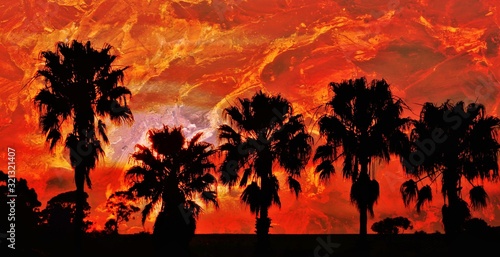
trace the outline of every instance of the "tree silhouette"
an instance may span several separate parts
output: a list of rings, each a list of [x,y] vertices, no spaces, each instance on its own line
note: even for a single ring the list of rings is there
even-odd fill
[[[118,225],[123,222],[128,222],[132,214],[139,211],[141,209],[133,204],[134,198],[132,193],[128,191],[117,191],[108,197],[106,204],[107,211],[112,214],[113,218],[109,219],[105,224],[105,228],[108,233],[114,234],[118,234]]]
[[[117,235],[118,233],[118,223],[116,219],[117,218],[109,218],[105,223],[103,232],[106,234],[111,235]]]
[[[471,219],[470,206],[475,209],[484,208],[487,204],[488,196],[482,184],[486,180],[494,180],[498,178],[498,155],[500,146],[496,137],[500,124],[500,118],[486,115],[485,108],[482,104],[472,103],[466,106],[464,102],[460,101],[455,104],[448,100],[438,106],[429,102],[424,104],[420,113],[420,118],[414,122],[411,134],[412,147],[411,154],[407,155],[405,162],[405,171],[417,180],[410,179],[402,184],[401,191],[404,202],[406,206],[415,201],[418,212],[426,201],[432,201],[432,192],[429,184],[425,184],[419,188],[417,183],[423,183],[427,177],[432,183],[441,182],[441,190],[445,203],[442,208],[442,220],[446,234],[455,234],[463,232],[465,220]],[[462,197],[463,182],[471,184],[469,193],[470,205]]]
[[[22,178],[9,178],[9,175],[0,170],[0,200],[3,204],[0,204],[0,212],[3,217],[0,221],[0,229],[1,233],[6,233],[11,229],[10,224],[15,224],[16,250],[29,248],[36,238],[34,232],[38,230],[38,226],[41,221],[40,207],[41,203],[39,202],[37,194],[34,189],[29,187],[26,179]],[[9,189],[13,187],[7,186],[9,185],[15,185],[15,193],[13,194],[9,193]],[[16,195],[16,197],[9,197],[9,195]]]
[[[75,191],[68,191],[55,196],[48,201],[46,208],[41,211],[42,219],[42,225],[47,233],[55,237],[55,238],[64,239],[71,235],[74,224],[77,220],[77,212],[76,208],[78,193]],[[83,206],[84,214],[84,219],[82,229],[83,231],[87,231],[92,227],[93,222],[87,219],[90,213],[91,208],[87,201],[88,194],[84,192],[84,202]]]
[[[404,217],[398,216],[399,217],[391,218],[389,217],[382,220],[374,223],[371,228],[373,231],[379,234],[399,234],[400,230],[412,229],[412,226],[410,220]]]
[[[466,220],[464,224],[464,229],[465,233],[476,235],[488,235],[488,234],[493,232],[490,225],[484,220],[479,218],[471,218],[467,220]]]
[[[185,137],[180,126],[171,128],[165,125],[162,129],[152,129],[148,131],[148,138],[151,146],[137,145],[132,157],[136,161],[136,165],[129,169],[126,174],[126,179],[131,185],[128,191],[134,194],[134,196],[146,200],[146,204],[142,212],[142,223],[158,208],[159,212],[155,220],[153,234],[157,243],[158,253],[163,255],[167,252],[179,255],[186,254],[187,245],[194,234],[196,226],[196,221],[203,208],[196,202],[197,196],[207,204],[211,203],[218,209],[218,203],[215,188],[216,178],[209,172],[215,168],[211,158],[215,151],[212,144],[200,140],[202,133],[195,134],[188,142]]]
[[[280,207],[281,203],[278,192],[280,188],[279,182],[272,165],[277,164],[283,168],[285,172],[288,186],[294,192],[297,198],[302,189],[297,179],[310,158],[312,138],[307,132],[301,114],[294,114],[291,103],[279,95],[268,95],[260,91],[249,98],[239,99],[239,105],[226,108],[224,112],[230,123],[218,127],[218,136],[221,141],[219,148],[224,160],[218,170],[222,173],[220,178],[223,184],[232,187],[238,183],[239,187],[245,188],[241,195],[241,200],[250,207],[251,213],[256,215],[256,231],[260,244],[267,244],[269,230],[271,222],[268,213],[269,208],[274,204]]]
[[[335,173],[334,162],[343,160],[343,177],[352,179],[352,185],[350,193],[351,201],[357,208],[360,214],[360,235],[367,235],[367,214],[374,215],[373,207],[379,196],[379,185],[375,178],[374,170],[369,169],[371,163],[377,160],[389,161],[392,154],[401,156],[409,150],[408,136],[403,131],[408,127],[410,119],[400,117],[405,106],[403,100],[393,96],[386,80],[373,80],[368,85],[366,78],[362,77],[354,80],[345,80],[339,83],[329,83],[334,95],[327,105],[331,112],[322,116],[319,120],[320,136],[326,139],[326,143],[317,147],[313,160],[320,162],[315,169],[322,181],[326,181]]]
[[[34,101],[40,114],[39,123],[51,150],[60,142],[64,142],[65,147],[70,150],[70,160],[76,174],[74,174],[77,193],[75,226],[76,240],[77,247],[81,247],[81,238],[83,234],[83,229],[85,183],[91,189],[90,170],[94,169],[99,158],[104,155],[101,143],[110,144],[106,132],[106,124],[104,119],[107,118],[116,124],[129,123],[133,122],[133,115],[127,104],[126,95],[131,96],[131,92],[126,87],[122,86],[125,67],[120,69],[113,69],[112,64],[116,57],[110,54],[111,46],[106,44],[101,50],[95,50],[91,45],[90,41],[83,43],[74,40],[68,43],[61,42],[57,43],[55,51],[42,51],[41,56],[45,61],[43,68],[37,71],[34,78],[43,78],[44,86],[35,96]],[[63,137],[64,124],[72,126],[71,130]]]

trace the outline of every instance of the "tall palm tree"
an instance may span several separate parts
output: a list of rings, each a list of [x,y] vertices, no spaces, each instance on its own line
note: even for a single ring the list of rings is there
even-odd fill
[[[239,105],[225,108],[224,112],[230,123],[218,127],[218,136],[221,141],[219,148],[223,158],[222,164],[219,169],[221,173],[221,180],[223,184],[232,187],[238,184],[240,188],[245,188],[241,195],[241,200],[250,207],[251,213],[256,215],[256,233],[261,243],[266,243],[271,221],[268,214],[269,208],[273,205],[282,206],[278,192],[281,186],[273,169],[275,163],[283,168],[287,176],[287,183],[290,189],[298,196],[301,191],[301,187],[297,179],[310,158],[312,138],[307,132],[301,114],[294,114],[291,103],[279,95],[269,95],[259,90],[250,98],[238,99]]]
[[[84,213],[85,192],[84,187],[86,182],[87,186],[91,189],[90,171],[95,168],[98,160],[105,154],[102,148],[102,143],[109,144],[106,129],[105,119],[109,119],[117,125],[133,122],[133,115],[127,104],[127,96],[131,97],[131,92],[126,87],[122,86],[125,67],[115,70],[112,65],[117,56],[110,54],[111,46],[106,44],[101,50],[97,50],[92,47],[90,41],[84,43],[74,40],[68,43],[61,42],[57,43],[55,51],[42,51],[41,56],[45,61],[44,66],[36,72],[34,79],[42,77],[44,81],[44,86],[35,96],[34,101],[40,114],[39,123],[51,150],[60,142],[64,142],[65,147],[70,150],[70,160],[75,172],[74,176],[76,187],[76,214],[75,223],[77,243],[81,242]],[[66,125],[70,131],[64,136]]]
[[[154,214],[155,210],[159,211],[155,221],[153,233],[159,246],[166,246],[158,249],[160,255],[165,250],[171,251],[176,250],[183,251],[178,253],[185,253],[188,242],[194,234],[196,221],[202,210],[201,206],[195,201],[197,197],[207,203],[211,203],[218,209],[218,204],[215,187],[216,179],[210,172],[215,169],[212,157],[215,152],[213,145],[200,140],[202,133],[195,134],[188,142],[183,134],[181,126],[171,128],[165,125],[162,129],[152,129],[148,131],[148,139],[150,143],[150,147],[142,145],[136,145],[136,150],[131,157],[136,161],[136,165],[129,169],[126,174],[126,179],[130,184],[128,191],[132,193],[137,197],[146,201],[142,214],[142,221],[143,225],[148,216]]]
[[[405,167],[406,172],[417,180],[410,179],[401,185],[401,193],[406,206],[415,201],[418,212],[424,203],[432,200],[432,191],[429,184],[423,184],[425,181],[436,182],[441,182],[441,189],[445,202],[442,209],[442,220],[446,234],[456,234],[462,232],[465,221],[471,217],[470,206],[475,209],[484,208],[487,204],[488,196],[482,184],[485,180],[494,180],[498,178],[498,155],[500,147],[497,138],[497,134],[500,127],[500,118],[486,115],[484,105],[476,103],[471,103],[466,106],[464,102],[460,101],[455,103],[448,100],[440,105],[425,103],[421,110],[419,119],[414,122],[411,134],[411,154],[406,156]],[[471,184],[471,190],[469,191],[470,205],[462,197],[463,182]],[[419,189],[418,183],[422,183]]]
[[[409,142],[405,130],[409,124],[410,119],[401,117],[405,105],[402,99],[393,96],[386,80],[373,80],[368,84],[365,77],[355,79],[345,80],[339,83],[333,82],[329,84],[334,94],[332,98],[327,104],[330,112],[322,116],[319,120],[319,128],[321,137],[326,139],[324,144],[317,147],[313,160],[321,162],[315,167],[322,181],[326,181],[335,173],[334,162],[341,160],[343,165],[342,170],[344,178],[352,179],[352,185],[350,193],[351,202],[356,206],[360,214],[360,235],[366,235],[368,214],[374,215],[373,207],[379,196],[379,185],[375,178],[374,170],[370,170],[370,164],[377,160],[389,161],[392,155],[403,155],[409,148]]]

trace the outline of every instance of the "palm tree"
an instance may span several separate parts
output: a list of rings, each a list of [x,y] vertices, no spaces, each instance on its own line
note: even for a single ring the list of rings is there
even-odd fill
[[[142,213],[143,225],[147,217],[159,211],[155,221],[153,233],[159,246],[159,254],[166,254],[162,251],[183,251],[177,254],[185,253],[188,242],[194,234],[197,219],[202,210],[201,206],[196,201],[197,197],[207,203],[211,203],[218,209],[218,204],[215,187],[216,179],[210,172],[216,168],[211,158],[215,151],[212,144],[200,140],[202,133],[195,134],[188,142],[183,134],[181,126],[171,128],[165,125],[160,129],[152,129],[148,131],[148,138],[151,146],[136,145],[136,150],[131,157],[136,161],[136,165],[126,171],[126,179],[130,184],[128,191],[134,194],[134,196],[146,200]],[[165,242],[159,242],[165,238]]]
[[[360,235],[367,235],[367,227],[368,211],[373,218],[374,213],[373,207],[379,196],[379,185],[375,178],[374,170],[369,169],[371,163],[377,160],[389,161],[392,155],[403,155],[409,147],[408,138],[404,131],[409,123],[409,119],[400,117],[405,106],[403,100],[396,97],[391,93],[389,86],[385,80],[373,80],[368,85],[365,78],[345,80],[339,83],[329,83],[334,95],[327,105],[332,112],[322,116],[319,120],[320,137],[327,139],[325,143],[317,147],[313,160],[321,162],[315,168],[322,181],[326,181],[335,173],[334,162],[343,160],[342,177],[352,179],[352,185],[350,193],[351,202],[356,206],[360,214]]]
[[[485,115],[485,108],[482,104],[471,103],[466,106],[464,102],[460,101],[455,104],[448,100],[440,105],[436,105],[428,102],[423,105],[419,119],[414,122],[411,134],[411,154],[407,155],[405,163],[406,172],[416,180],[411,179],[402,184],[401,191],[405,206],[415,201],[418,212],[424,203],[432,200],[432,191],[429,184],[423,184],[426,178],[432,183],[436,182],[440,176],[441,189],[445,202],[442,209],[442,220],[446,234],[456,234],[463,231],[465,222],[471,217],[470,207],[477,209],[484,208],[487,204],[488,196],[481,182],[498,179],[498,155],[500,146],[497,140],[497,133],[500,126],[500,118]],[[469,193],[470,205],[462,197],[463,182],[470,183],[471,187]],[[423,183],[419,188],[417,183]]]
[[[64,142],[65,147],[70,150],[70,160],[75,172],[75,179],[77,199],[75,224],[77,244],[81,242],[84,213],[85,191],[85,182],[90,190],[91,187],[90,171],[95,168],[98,160],[105,154],[102,148],[102,143],[109,144],[106,129],[105,119],[109,119],[117,125],[133,122],[133,115],[127,104],[127,95],[131,97],[131,92],[126,87],[118,85],[123,83],[124,71],[127,67],[119,69],[113,69],[112,64],[116,57],[110,54],[111,46],[106,44],[101,50],[95,50],[91,45],[90,41],[83,43],[74,40],[69,43],[58,42],[55,51],[42,51],[41,56],[45,61],[44,67],[37,71],[34,78],[44,78],[44,86],[35,96],[34,101],[40,114],[39,123],[51,150],[60,142]],[[70,131],[63,137],[66,125],[70,127]]]
[[[301,191],[301,187],[297,179],[309,160],[311,152],[312,137],[306,131],[302,115],[294,114],[291,103],[279,95],[268,95],[259,90],[250,98],[238,99],[240,106],[231,106],[223,110],[230,123],[218,127],[218,136],[221,141],[219,148],[220,152],[223,156],[222,164],[219,169],[221,173],[221,182],[231,188],[238,183],[240,188],[245,188],[241,195],[241,200],[250,207],[251,213],[256,215],[256,233],[261,243],[266,244],[271,222],[268,213],[269,208],[273,205],[281,206],[280,198],[278,192],[280,188],[279,182],[272,165],[277,164],[283,168],[287,176],[287,184],[297,197]]]

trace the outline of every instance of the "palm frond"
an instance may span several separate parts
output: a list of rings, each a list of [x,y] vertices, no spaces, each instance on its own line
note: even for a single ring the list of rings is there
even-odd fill
[[[239,186],[242,187],[246,186],[250,177],[251,176],[253,172],[253,168],[250,167],[245,169],[242,176],[240,180]]]
[[[124,71],[129,67],[127,66],[121,69],[112,70],[109,68],[101,68],[100,72],[96,80],[97,90],[101,93],[101,97],[118,100],[119,98],[123,98],[127,95],[131,97],[130,91],[127,91],[128,89],[118,85],[119,83],[123,85]],[[105,67],[111,63],[104,63]],[[116,90],[115,88],[120,88]]]
[[[324,144],[317,147],[314,155],[313,160],[315,163],[318,159],[325,160],[332,160],[334,157],[334,148],[332,145],[328,144]]]
[[[418,188],[416,182],[412,179],[410,179],[402,184],[400,188],[400,190],[403,200],[405,206],[409,206],[409,204],[413,201],[417,199],[418,192]]]
[[[212,145],[206,142],[201,142],[199,141],[203,135],[203,132],[199,132],[192,136],[187,147],[187,149],[191,149],[194,150],[195,153],[197,151],[193,149],[197,149],[202,152],[203,152],[204,149]]]
[[[120,104],[119,102],[115,100],[111,100],[110,102],[109,117],[111,121],[118,125],[126,124],[130,124],[134,121],[134,117],[129,106]]]
[[[152,197],[152,191],[160,185],[158,182],[156,177],[153,172],[149,169],[145,167],[136,165],[127,170],[125,176],[125,180],[130,186],[128,191],[133,192],[135,196],[148,198]]]
[[[187,200],[186,203],[187,206],[184,207],[184,213],[191,213],[193,216],[193,218],[198,219],[199,215],[203,210],[201,206],[194,201],[192,200]]]
[[[397,156],[408,157],[410,153],[411,147],[411,145],[409,137],[403,132],[399,130],[393,132],[389,138],[389,150],[391,154],[396,154]]]
[[[262,197],[261,194],[261,190],[257,183],[253,182],[247,186],[242,193],[240,197],[240,198],[245,204],[249,205],[251,213],[255,214],[259,213],[261,207],[261,203],[260,202]]]
[[[301,171],[303,170],[309,161],[311,155],[312,149],[311,144],[312,146],[313,138],[307,133],[302,131],[292,136],[294,137],[290,139],[286,139],[275,144],[273,150],[274,154],[278,154],[273,158],[276,159],[277,157],[280,166],[284,168],[287,173],[296,176],[300,176]]]
[[[201,193],[205,191],[211,187],[216,181],[215,177],[211,174],[210,173],[206,173],[202,175],[199,174],[195,176],[196,177],[189,179],[185,179],[190,181],[186,183],[186,187],[191,191]],[[183,175],[185,174],[181,174],[181,176]],[[185,170],[184,173],[186,173]]]
[[[107,97],[108,96],[112,99],[118,100],[122,98],[125,102],[126,101],[124,97],[128,95],[129,96],[133,95],[132,94],[131,91],[127,88],[123,86],[114,86],[114,87],[110,89],[107,93]],[[123,72],[122,71],[118,71],[121,78],[123,76]],[[123,103],[126,104],[126,102]]]
[[[376,202],[377,204],[378,199],[380,195],[380,187],[378,181],[377,182],[374,178],[373,180],[371,180],[369,184],[368,189],[369,190],[367,195],[368,201],[367,200],[368,206],[368,210],[372,218],[373,216],[374,218],[374,212],[373,207]]]
[[[327,142],[335,146],[342,144],[344,140],[351,141],[349,138],[352,134],[348,131],[345,124],[340,120],[336,117],[331,115],[325,115],[320,118],[318,123],[319,125],[321,135],[326,136]],[[334,152],[333,154],[336,155],[336,148],[333,148]]]
[[[316,166],[315,172],[318,173],[321,181],[325,181],[329,180],[330,176],[335,174],[335,169],[331,161],[329,160],[325,160],[320,163],[320,164]]]
[[[70,151],[70,160],[72,167],[74,167],[81,161],[81,157],[79,153],[77,152],[77,148],[79,141],[79,139],[77,135],[73,133],[69,133],[71,134],[68,134],[65,141],[65,145]]]
[[[487,205],[488,199],[488,195],[483,186],[474,186],[469,192],[470,201],[473,209],[478,210],[485,208]]]
[[[231,187],[235,186],[239,178],[238,172],[240,168],[240,164],[235,160],[230,158],[226,158],[222,163],[220,166],[219,171],[221,173],[220,178],[219,178],[223,185],[227,185],[227,186]]]
[[[136,150],[132,155],[132,159],[136,161],[149,168],[157,170],[161,170],[163,165],[161,161],[148,147],[141,145],[138,144],[135,146]]]
[[[52,129],[58,129],[60,121],[56,114],[53,112],[47,112],[47,113],[41,116],[40,117],[40,124],[42,128],[42,132],[45,133]]]
[[[279,129],[273,131],[271,137],[274,141],[283,142],[287,142],[293,139],[296,134],[305,132],[305,127],[302,115],[294,115],[285,120],[283,120],[283,123]],[[284,119],[283,117],[280,119]]]
[[[302,190],[300,183],[299,182],[291,176],[288,176],[287,179],[288,184],[291,191],[295,193],[296,198],[298,198],[300,192],[301,194]]]
[[[229,118],[231,124],[236,126],[242,128],[246,126],[246,119],[244,115],[242,113],[239,108],[235,106],[232,106],[224,109],[224,114],[225,114],[227,118]]]
[[[219,206],[217,198],[217,192],[213,191],[205,191],[201,193],[201,198],[205,204],[213,204],[215,208],[218,208]]]
[[[279,195],[279,192],[280,188],[279,181],[276,176],[274,176],[274,175],[270,177],[270,188],[269,188],[271,195],[271,201],[270,203],[277,205],[280,209],[281,207],[281,203]],[[270,207],[270,204],[269,206],[266,207]]]
[[[103,121],[99,119],[98,122],[97,129],[98,127],[98,133],[99,135],[106,144],[109,144],[109,140],[106,133],[106,125]]]
[[[343,178],[349,179],[350,177],[352,181],[353,181],[357,179],[358,175],[358,167],[357,158],[352,154],[348,152],[347,152],[345,153],[344,154],[344,158],[343,162],[342,171]]]
[[[59,130],[57,129],[50,129],[48,133],[46,138],[46,142],[50,142],[50,148],[49,148],[51,151],[60,140],[61,142],[62,136]]]
[[[89,189],[92,189],[92,184],[90,176],[90,169],[86,169],[85,176],[85,182]]]
[[[144,225],[147,217],[152,213],[154,204],[153,202],[149,202],[149,203],[145,205],[143,211],[140,213],[142,214],[141,221],[142,225]]]
[[[431,202],[432,200],[432,190],[430,186],[428,185],[424,185],[419,191],[418,189],[418,194],[416,206],[417,212],[421,212],[421,208],[425,202]]]
[[[221,140],[227,140],[225,141],[231,144],[237,145],[241,144],[241,135],[235,131],[232,127],[226,124],[222,124],[224,125],[220,125],[218,129],[218,138]]]
[[[51,92],[48,88],[42,88],[37,94],[34,98],[34,102],[35,104],[38,108],[41,113],[45,108],[50,108],[50,107],[58,102],[57,96]]]

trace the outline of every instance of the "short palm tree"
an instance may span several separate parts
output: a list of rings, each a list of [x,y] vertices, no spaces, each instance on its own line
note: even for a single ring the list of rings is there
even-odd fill
[[[142,214],[142,221],[143,225],[148,216],[158,212],[154,225],[153,233],[159,246],[185,247],[195,232],[196,220],[202,210],[201,206],[196,202],[197,197],[207,203],[212,203],[217,209],[218,205],[215,188],[216,178],[209,172],[216,168],[211,158],[215,151],[212,144],[200,140],[202,133],[195,134],[190,140],[186,140],[181,126],[173,127],[164,126],[160,129],[152,129],[148,131],[149,147],[142,145],[136,145],[136,151],[132,154],[132,158],[137,164],[126,171],[126,179],[130,184],[128,191],[132,193],[137,197],[146,201]]]
[[[268,214],[269,208],[274,204],[281,207],[279,193],[280,185],[274,168],[275,163],[283,168],[289,188],[298,196],[301,191],[301,186],[297,179],[310,159],[312,138],[307,132],[301,114],[294,114],[291,103],[279,95],[268,95],[260,90],[250,98],[238,99],[240,105],[227,107],[224,112],[229,122],[218,127],[218,136],[221,142],[219,149],[224,158],[219,169],[222,183],[230,187],[237,185],[241,188],[245,188],[241,195],[241,200],[250,207],[250,212],[256,215],[256,233],[261,243],[266,243],[271,221]]]
[[[366,235],[368,212],[373,216],[373,207],[379,196],[379,184],[375,179],[374,171],[369,169],[371,163],[377,160],[389,161],[392,155],[403,155],[409,148],[408,136],[404,133],[411,119],[400,117],[405,106],[403,101],[392,94],[388,84],[385,80],[373,80],[368,84],[364,77],[356,79],[345,80],[339,83],[329,83],[334,95],[327,105],[331,112],[324,115],[319,119],[319,128],[321,137],[325,139],[325,143],[317,147],[313,160],[321,162],[315,167],[322,181],[326,181],[335,173],[334,162],[343,160],[342,172],[344,177],[352,180],[352,185],[350,193],[351,201],[357,208],[360,214],[360,235]]]
[[[486,115],[484,105],[476,103],[471,103],[466,106],[462,101],[455,103],[448,100],[441,104],[425,103],[422,108],[419,120],[415,121],[411,132],[412,152],[406,158],[405,165],[407,173],[413,177],[401,186],[402,197],[406,206],[415,201],[418,212],[424,203],[432,200],[432,191],[429,184],[422,184],[426,181],[433,183],[441,182],[441,189],[445,202],[442,211],[442,220],[446,234],[455,234],[463,232],[465,222],[471,217],[470,206],[475,209],[484,208],[487,204],[488,196],[481,182],[488,180],[493,181],[498,178],[498,157],[500,146],[498,142],[497,135],[500,124],[500,118]],[[470,205],[462,197],[463,182],[471,184],[469,193]],[[418,183],[422,183],[419,189]]]
[[[110,54],[111,46],[106,44],[101,50],[97,50],[92,47],[90,41],[82,43],[75,40],[68,43],[59,42],[56,47],[56,51],[45,51],[40,54],[45,59],[45,64],[36,74],[34,78],[43,78],[45,86],[35,96],[34,101],[40,114],[39,124],[52,151],[58,142],[64,142],[66,148],[70,150],[70,160],[75,172],[76,196],[77,194],[75,224],[78,244],[82,235],[84,213],[85,193],[84,187],[85,183],[91,189],[90,171],[95,168],[100,157],[104,155],[102,144],[108,144],[105,119],[109,119],[117,125],[133,122],[133,115],[127,104],[127,96],[131,97],[131,92],[125,87],[120,85],[123,81],[125,67],[120,69],[114,69],[112,65],[117,56]],[[70,127],[70,132],[63,136],[65,124]]]

